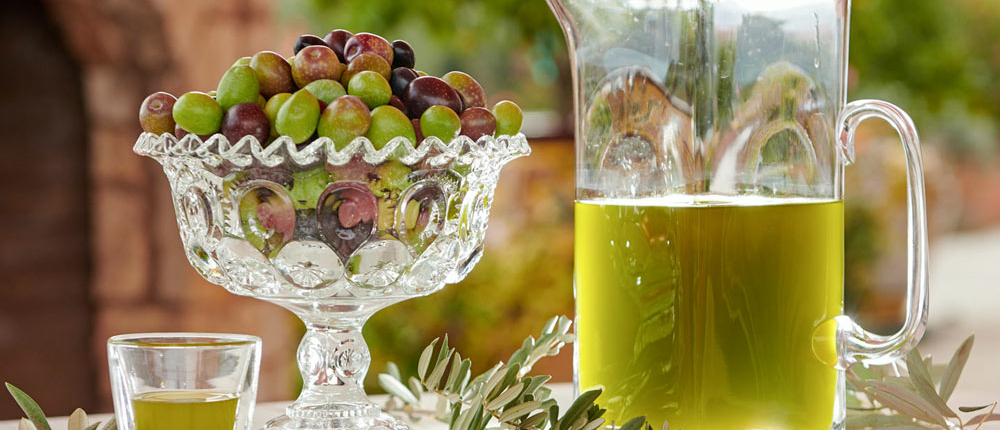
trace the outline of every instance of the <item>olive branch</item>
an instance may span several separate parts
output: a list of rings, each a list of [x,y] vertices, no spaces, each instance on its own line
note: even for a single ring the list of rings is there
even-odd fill
[[[44,413],[38,404],[29,396],[21,390],[10,383],[6,383],[6,388],[27,417],[21,419],[18,425],[18,430],[51,430],[51,427]],[[86,413],[83,409],[77,408],[70,416],[68,420],[67,430],[117,430],[117,426],[114,416],[102,425],[100,421],[91,424]]]
[[[470,369],[472,361],[463,358],[454,348],[449,347],[447,337],[435,339],[423,351],[418,361],[417,376],[410,376],[405,384],[395,363],[389,363],[386,372],[378,375],[379,384],[390,394],[385,410],[406,414],[413,420],[418,420],[423,416],[429,416],[449,424],[450,430],[485,430],[493,422],[491,429],[518,430],[594,430],[604,425],[605,420],[602,416],[606,410],[594,403],[603,391],[598,389],[582,392],[562,414],[549,389],[542,385],[552,378],[547,375],[528,376],[532,368],[541,358],[556,355],[565,344],[575,341],[575,335],[569,332],[572,321],[562,315],[548,320],[538,338],[528,337],[506,362],[498,363],[485,372],[473,377]],[[642,416],[619,427],[624,430],[651,429]],[[437,394],[436,408],[432,410],[421,408],[421,397],[427,393]]]
[[[974,406],[962,406],[957,408],[958,412],[947,405],[971,352],[975,335],[970,335],[954,353],[947,365],[934,365],[931,356],[923,357],[915,347],[903,360],[888,365],[867,367],[860,364],[853,365],[846,372],[848,391],[846,428],[854,429],[926,430],[930,429],[959,430],[979,430],[984,423],[991,421],[1000,421],[1000,414],[996,414],[997,402]],[[976,413],[980,414],[964,419],[959,413]]]
[[[552,378],[547,375],[528,376],[532,366],[544,357],[556,355],[565,344],[575,341],[575,335],[568,332],[572,321],[562,316],[549,319],[538,339],[527,338],[505,363],[501,362],[472,379],[470,362],[449,346],[447,335],[438,349],[441,338],[435,339],[424,350],[418,362],[418,375],[409,377],[404,384],[398,366],[390,362],[385,373],[378,375],[379,384],[389,395],[385,410],[406,415],[413,421],[428,416],[448,424],[450,430],[594,430],[605,425],[605,410],[595,403],[602,391],[598,389],[582,392],[561,416],[550,390],[542,385]],[[977,430],[988,421],[1000,421],[996,402],[977,406],[961,406],[956,411],[947,405],[971,352],[975,336],[971,336],[962,343],[947,365],[934,366],[931,357],[923,357],[916,348],[899,362],[881,366],[854,365],[847,370],[847,415],[845,425],[848,430]],[[617,428],[624,430],[653,430],[643,417],[636,417]],[[429,392],[437,396],[436,408],[428,410],[422,406],[421,397]],[[962,418],[959,414],[980,413],[969,418]],[[663,430],[670,428],[665,422]]]

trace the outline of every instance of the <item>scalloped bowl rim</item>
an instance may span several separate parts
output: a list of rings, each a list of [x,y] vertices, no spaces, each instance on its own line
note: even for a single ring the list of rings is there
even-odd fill
[[[217,166],[227,161],[243,168],[252,164],[254,159],[266,166],[271,167],[284,163],[289,158],[297,164],[309,164],[323,160],[330,165],[343,165],[357,155],[361,155],[367,162],[374,163],[385,161],[392,156],[407,165],[414,165],[426,159],[433,165],[444,165],[458,158],[470,156],[474,158],[500,158],[501,163],[530,154],[531,150],[526,138],[521,132],[515,135],[483,136],[474,141],[467,136],[458,136],[447,143],[434,136],[426,138],[416,146],[405,136],[396,136],[379,149],[365,136],[358,137],[338,151],[330,138],[320,137],[304,146],[296,145],[289,136],[281,136],[265,146],[253,136],[245,136],[232,145],[222,133],[213,134],[203,141],[200,136],[190,133],[179,139],[170,133],[157,134],[145,132],[139,136],[133,148],[134,153],[156,159],[183,158],[200,160],[212,166]]]

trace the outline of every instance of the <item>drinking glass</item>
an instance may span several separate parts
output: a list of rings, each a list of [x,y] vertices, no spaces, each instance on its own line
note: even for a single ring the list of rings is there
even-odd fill
[[[255,336],[226,334],[177,333],[121,334],[108,340],[109,363],[115,411],[119,428],[125,430],[246,430],[250,428],[255,400],[260,359],[261,340]]]
[[[820,430],[843,427],[845,411],[844,369],[854,363],[886,363],[903,356],[921,338],[927,313],[927,249],[923,178],[917,133],[908,115],[888,102],[871,100],[846,103],[849,0],[548,0],[566,34],[574,83],[576,154],[575,294],[578,341],[575,346],[575,383],[578,390],[601,387],[609,421],[619,425],[633,416],[646,415],[653,425],[692,430]],[[909,248],[908,283],[905,324],[889,337],[868,332],[843,315],[844,244],[843,173],[853,159],[854,132],[860,121],[877,117],[891,124],[901,137],[908,170]]]

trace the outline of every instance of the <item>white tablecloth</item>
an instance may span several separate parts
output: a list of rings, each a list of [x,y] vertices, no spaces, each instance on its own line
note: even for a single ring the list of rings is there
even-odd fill
[[[273,402],[258,404],[254,411],[253,429],[261,428],[267,420],[284,413],[285,407],[291,402]],[[554,398],[562,405],[572,400],[572,385],[567,383],[549,385],[552,389]],[[447,425],[432,419],[423,419],[416,423],[410,423],[411,430],[447,430]],[[48,418],[53,430],[65,430],[67,425],[67,417]],[[17,430],[18,420],[0,421],[0,430]],[[90,422],[105,421],[110,418],[111,414],[95,414],[90,416]],[[371,396],[376,403],[384,404],[386,397],[382,395]],[[432,400],[434,396],[424,396],[428,400]],[[428,408],[434,405],[428,404]]]

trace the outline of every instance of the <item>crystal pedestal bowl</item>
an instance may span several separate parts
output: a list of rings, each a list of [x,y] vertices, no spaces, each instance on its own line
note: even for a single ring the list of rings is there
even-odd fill
[[[234,293],[269,301],[289,309],[304,321],[307,331],[298,347],[297,360],[304,384],[300,397],[283,414],[267,423],[267,429],[329,429],[406,428],[367,398],[362,385],[371,357],[361,332],[362,325],[374,312],[405,299],[427,295],[464,278],[480,258],[492,200],[502,165],[531,151],[523,135],[480,138],[477,142],[462,135],[448,143],[431,136],[415,147],[408,139],[397,137],[377,150],[367,138],[358,138],[340,149],[326,137],[299,146],[283,136],[265,147],[251,136],[232,143],[219,133],[204,140],[191,133],[179,139],[169,134],[158,135],[143,133],[133,148],[136,153],[159,161],[168,177],[181,238],[189,262],[205,279]]]

